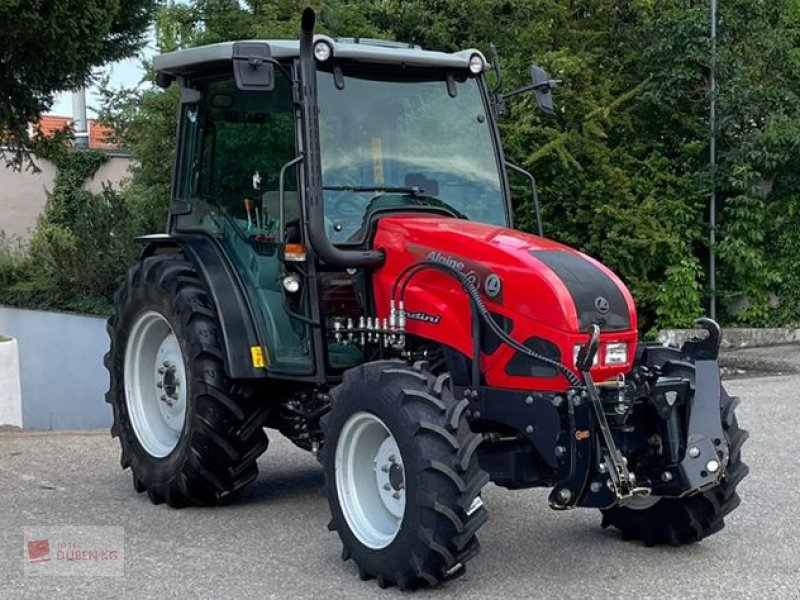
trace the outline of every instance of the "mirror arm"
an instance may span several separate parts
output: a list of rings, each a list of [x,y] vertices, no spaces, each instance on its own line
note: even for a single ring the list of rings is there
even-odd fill
[[[499,98],[504,101],[509,98],[527,92],[539,89],[546,91],[555,89],[556,86],[561,84],[563,80],[551,80],[543,82],[527,85],[507,93],[498,95]]]
[[[273,57],[272,57],[262,59],[262,60],[275,66],[278,70],[290,84],[296,83],[294,79],[291,74],[281,62]]]
[[[530,172],[508,161],[505,161],[505,166],[513,171],[518,173],[528,178],[530,182],[532,195],[537,221],[538,236],[543,237],[543,230],[541,214],[537,186],[535,178]]]

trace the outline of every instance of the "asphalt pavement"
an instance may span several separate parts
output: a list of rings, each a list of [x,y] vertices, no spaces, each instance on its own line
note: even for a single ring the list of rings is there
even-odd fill
[[[327,531],[328,507],[321,493],[322,473],[317,461],[272,432],[270,449],[259,461],[261,475],[233,502],[223,507],[175,509],[151,505],[145,496],[133,492],[129,471],[120,470],[118,444],[104,432],[48,434],[0,432],[0,599],[73,597],[172,598],[411,598],[395,589],[380,590],[374,581],[360,582],[352,562],[341,563],[339,538]],[[598,511],[554,512],[547,507],[545,490],[507,491],[489,484],[483,494],[491,519],[480,531],[481,553],[468,564],[466,575],[435,589],[416,592],[413,598],[800,598],[800,544],[796,541],[800,522],[800,434],[800,374],[731,380],[727,384],[731,392],[744,398],[739,410],[740,423],[752,433],[742,455],[752,471],[739,488],[743,504],[726,519],[727,525],[720,533],[693,546],[645,548],[642,544],[622,541],[616,531],[600,529]],[[124,526],[124,577],[77,577],[27,576],[23,574],[23,529],[28,526],[111,525]]]

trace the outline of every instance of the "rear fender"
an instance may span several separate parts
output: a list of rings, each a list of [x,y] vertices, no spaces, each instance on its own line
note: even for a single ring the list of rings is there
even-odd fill
[[[222,333],[223,358],[227,374],[231,379],[253,379],[267,377],[266,369],[254,367],[251,352],[252,347],[261,346],[252,308],[244,291],[243,283],[218,242],[210,236],[200,233],[181,234],[159,234],[140,237],[136,240],[144,245],[142,259],[168,249],[180,250],[196,268],[208,291],[215,306]]]

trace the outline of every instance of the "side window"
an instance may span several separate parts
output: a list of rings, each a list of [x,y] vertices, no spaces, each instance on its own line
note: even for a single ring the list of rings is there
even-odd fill
[[[177,225],[180,230],[206,230],[218,238],[239,273],[258,319],[269,367],[278,372],[309,373],[313,367],[310,329],[305,322],[291,317],[286,307],[278,248],[282,231],[287,231],[287,241],[300,241],[300,212],[295,169],[288,170],[285,182],[285,215],[281,223],[279,205],[279,176],[282,166],[296,157],[294,111],[289,86],[283,78],[278,77],[273,91],[238,90],[232,74],[194,81],[200,93],[200,102],[184,107],[182,115],[184,175],[178,191],[180,198],[191,205],[191,213],[178,218]],[[308,297],[304,294],[295,301],[295,312],[307,311]]]
[[[295,156],[294,117],[288,85],[282,79],[276,82],[276,89],[270,92],[240,91],[230,75],[195,82],[203,97],[198,104],[184,106],[183,113],[184,176],[179,191],[181,198],[192,205],[192,214],[179,219],[178,226],[181,230],[201,228],[217,232],[227,224],[239,229],[247,236],[256,236],[260,239],[276,239],[283,224],[278,223],[278,202],[279,174],[281,167]],[[295,170],[289,170],[286,180],[287,200],[286,222],[299,218],[299,205],[296,191]]]

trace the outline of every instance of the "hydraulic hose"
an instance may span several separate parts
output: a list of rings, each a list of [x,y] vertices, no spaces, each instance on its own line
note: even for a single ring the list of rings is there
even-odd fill
[[[393,284],[391,295],[392,303],[397,298],[399,306],[403,306],[403,301],[406,289],[411,279],[424,270],[429,269],[437,270],[453,277],[458,280],[476,309],[479,316],[500,340],[515,350],[529,357],[544,363],[554,368],[565,377],[572,387],[578,387],[581,383],[579,379],[567,366],[560,362],[534,351],[511,337],[494,319],[484,304],[477,289],[467,278],[463,273],[448,265],[433,261],[422,261],[413,264],[403,270]],[[396,291],[400,284],[399,297]]]

